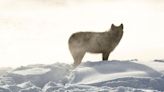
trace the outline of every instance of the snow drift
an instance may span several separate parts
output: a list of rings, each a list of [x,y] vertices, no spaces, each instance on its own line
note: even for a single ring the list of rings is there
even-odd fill
[[[72,66],[67,64],[62,63],[58,63],[50,65],[42,65],[40,64],[36,65],[22,66],[12,70],[0,76],[0,92],[57,92],[55,91],[62,92],[66,91],[75,92],[96,92],[94,91],[107,92],[111,91],[118,92],[145,92],[149,91],[160,92],[164,91],[164,75],[163,77],[164,69],[164,63],[160,61],[161,62],[157,62],[157,60],[146,62],[134,60],[118,61],[120,60],[114,60],[110,61],[85,62],[75,69],[72,69]]]

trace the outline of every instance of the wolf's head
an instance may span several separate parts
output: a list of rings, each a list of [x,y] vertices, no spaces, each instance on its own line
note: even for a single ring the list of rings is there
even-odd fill
[[[120,24],[120,26],[115,26],[113,23],[111,26],[111,31],[123,31],[123,24]]]
[[[123,33],[123,24],[120,24],[120,26],[116,26],[113,24],[112,23],[111,28],[109,32],[113,34],[112,35],[118,36],[116,35],[122,35]]]

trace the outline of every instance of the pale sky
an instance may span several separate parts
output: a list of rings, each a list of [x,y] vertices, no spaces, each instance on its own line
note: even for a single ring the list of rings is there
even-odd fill
[[[35,64],[49,64],[59,62],[72,64],[73,60],[69,52],[68,47],[68,39],[72,33],[80,31],[96,31],[101,32],[109,29],[112,23],[116,25],[124,24],[124,34],[123,38],[117,48],[113,52],[109,58],[109,60],[117,59],[118,60],[136,59],[147,61],[145,60],[162,59],[164,58],[164,1],[162,0],[0,0],[0,67],[13,67],[22,65]],[[101,54],[96,55],[94,54],[86,54],[82,62],[89,61],[96,61],[101,60]]]

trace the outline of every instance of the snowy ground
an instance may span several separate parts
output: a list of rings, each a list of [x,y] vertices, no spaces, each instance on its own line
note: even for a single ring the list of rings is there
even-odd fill
[[[145,61],[129,60],[125,61],[114,60],[110,61],[101,61],[85,62],[80,65],[80,66],[73,70],[70,65],[61,63],[58,63],[50,65],[36,65],[22,66],[12,70],[9,69],[3,70],[3,74],[0,74],[0,92],[163,92],[164,90],[164,60]]]

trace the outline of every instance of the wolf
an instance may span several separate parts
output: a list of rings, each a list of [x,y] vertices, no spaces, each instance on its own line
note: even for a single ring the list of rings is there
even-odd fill
[[[74,62],[73,66],[76,67],[81,63],[82,59],[84,56],[86,52],[95,53],[102,53],[102,60],[108,60],[108,58],[110,54],[116,47],[119,43],[122,38],[123,34],[123,24],[122,24],[118,26],[114,26],[116,25],[112,24],[110,29],[108,31],[102,32],[77,32],[71,35],[68,41],[69,47],[70,52],[74,60]]]

